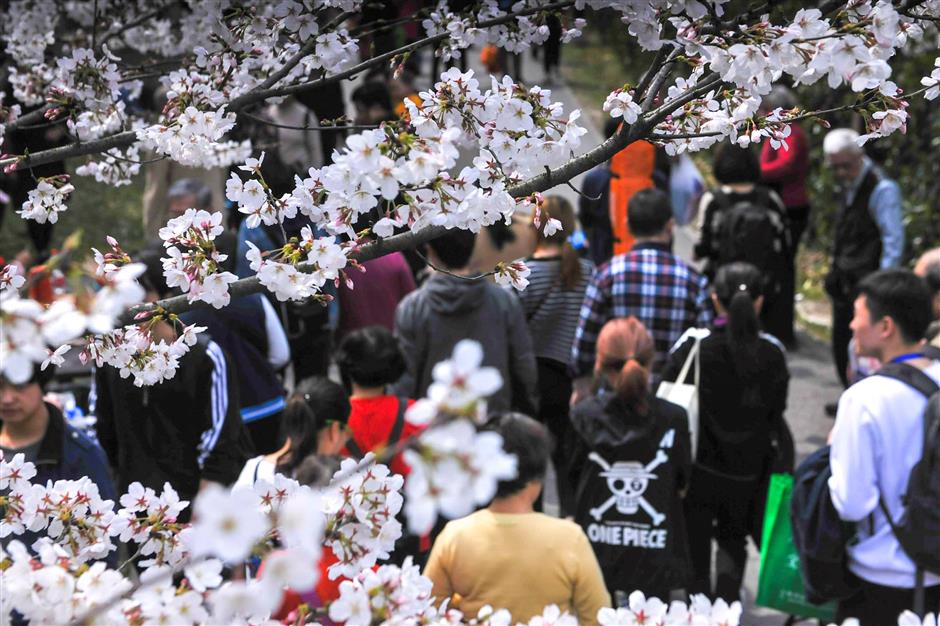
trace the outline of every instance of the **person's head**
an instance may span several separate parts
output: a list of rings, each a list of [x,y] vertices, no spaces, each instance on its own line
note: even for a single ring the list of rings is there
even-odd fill
[[[768,94],[763,96],[760,111],[765,114],[769,113],[779,108],[787,110],[794,108],[797,105],[795,96],[789,88],[781,84],[774,86]]]
[[[302,381],[289,399],[281,417],[281,441],[290,444],[287,452],[278,459],[278,471],[291,475],[304,459],[311,454],[336,455],[342,450],[348,438],[347,425],[351,408],[347,395],[341,386],[323,377],[315,377]]]
[[[531,498],[533,503],[539,495],[546,470],[551,448],[550,438],[547,429],[543,425],[531,418],[519,413],[507,412],[491,417],[487,428],[500,434],[503,439],[503,448],[505,452],[515,455],[518,461],[516,478],[499,482],[495,498],[500,499],[520,495]]]
[[[355,330],[346,335],[340,343],[336,357],[343,381],[348,387],[353,384],[365,389],[382,388],[397,381],[405,371],[405,362],[398,340],[387,328],[380,326],[370,326]]]
[[[25,426],[34,420],[43,419],[46,410],[44,405],[43,398],[45,387],[51,380],[54,373],[54,367],[49,367],[43,371],[39,366],[34,364],[31,378],[24,383],[16,384],[12,383],[4,376],[0,376],[0,426],[7,424],[19,426]]]
[[[915,265],[914,273],[923,279],[932,297],[932,316],[934,320],[940,320],[940,248],[934,248],[922,254]]]
[[[383,81],[374,80],[365,82],[353,91],[351,98],[355,108],[355,123],[359,125],[374,125],[394,118],[394,111],[388,87]]]
[[[428,243],[429,252],[435,265],[439,265],[448,270],[461,270],[467,267],[471,259],[476,239],[476,235],[468,230],[453,228]]]
[[[198,179],[190,178],[185,178],[176,181],[170,186],[167,192],[168,212],[170,218],[175,218],[181,216],[189,208],[212,211],[212,192],[208,185]]]
[[[576,287],[581,277],[581,267],[578,254],[568,239],[577,230],[577,223],[574,210],[569,202],[561,196],[551,195],[545,198],[543,211],[551,218],[559,220],[562,228],[547,236],[543,233],[549,219],[544,217],[536,231],[536,241],[537,249],[548,250],[558,248],[561,254],[561,269],[560,280],[562,288],[567,290]]]
[[[728,185],[737,184],[754,184],[760,181],[760,167],[758,158],[756,153],[751,147],[743,148],[731,142],[726,142],[719,145],[715,154],[713,173],[719,183]]]
[[[667,241],[671,240],[674,223],[671,202],[668,195],[659,189],[651,188],[637,191],[629,201],[627,214],[629,230],[637,240],[652,239]]]
[[[716,273],[712,298],[716,309],[719,313],[727,316],[727,325],[728,339],[737,372],[741,375],[755,371],[757,358],[756,349],[760,328],[758,315],[763,304],[763,280],[760,270],[753,265],[741,262],[735,262],[720,267]]]
[[[595,378],[605,380],[623,402],[641,412],[645,412],[649,390],[649,369],[655,353],[654,341],[646,328],[635,316],[610,320],[603,327],[598,337],[594,370]]]
[[[864,163],[864,152],[857,142],[859,136],[857,132],[848,128],[838,128],[832,130],[824,136],[823,149],[827,167],[832,170],[833,174],[837,180],[843,183],[849,183],[855,180],[861,173]]]
[[[886,354],[917,344],[924,336],[931,319],[931,296],[924,281],[908,270],[891,268],[878,271],[867,276],[859,283],[858,290],[859,294],[854,303],[854,317],[850,324],[859,354],[883,360]]]

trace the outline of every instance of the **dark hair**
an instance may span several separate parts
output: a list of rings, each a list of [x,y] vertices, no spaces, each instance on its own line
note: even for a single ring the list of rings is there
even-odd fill
[[[758,359],[757,350],[760,328],[758,317],[754,309],[754,301],[762,295],[762,273],[753,265],[741,262],[734,262],[718,268],[714,283],[714,290],[719,301],[728,313],[728,343],[737,374],[743,378],[751,378],[757,371]]]
[[[334,456],[311,454],[304,458],[294,470],[293,477],[296,480],[302,485],[314,487],[323,487],[329,484],[333,475],[340,468],[340,459]]]
[[[158,248],[152,246],[148,246],[136,255],[134,261],[142,263],[145,267],[143,274],[138,277],[138,281],[145,290],[156,294],[160,298],[164,298],[171,294],[172,290],[167,286],[163,271],[163,267],[161,259],[162,251],[162,247]]]
[[[537,243],[547,242],[561,246],[560,284],[563,290],[570,290],[576,287],[580,280],[582,273],[579,255],[568,239],[574,232],[577,227],[575,213],[570,203],[561,196],[552,195],[546,197],[544,210],[548,215],[543,217],[540,226],[537,230]],[[549,217],[561,221],[562,229],[547,237],[543,233]]]
[[[389,112],[393,111],[390,94],[386,84],[377,80],[371,80],[362,84],[352,92],[351,99],[353,102],[367,107],[378,106],[384,110]]]
[[[517,475],[515,479],[498,482],[496,497],[500,498],[510,496],[522,490],[533,480],[543,480],[546,470],[551,447],[550,437],[545,426],[522,413],[506,412],[491,416],[486,428],[500,434],[503,439],[503,450],[517,457]]]
[[[387,328],[380,326],[369,326],[351,332],[343,338],[339,346],[336,358],[344,383],[348,386],[350,382],[366,387],[380,387],[396,382],[405,370],[405,362],[398,340]]]
[[[742,148],[735,144],[728,142],[719,145],[714,158],[713,173],[717,181],[723,184],[746,183],[758,183],[761,177],[759,161],[755,151],[750,147]]]
[[[629,231],[638,238],[655,236],[661,234],[669,221],[673,217],[670,199],[666,193],[653,187],[636,192],[629,201],[627,214]]]
[[[877,271],[865,277],[858,286],[859,295],[866,296],[866,304],[873,322],[889,316],[897,326],[903,339],[908,343],[914,343],[922,339],[932,319],[932,298],[925,282],[911,271],[906,269],[891,268]]]
[[[472,256],[476,239],[476,235],[472,232],[464,229],[453,228],[427,243],[447,269],[455,270],[466,267]]]
[[[280,439],[283,443],[290,437],[292,447],[277,460],[277,471],[289,476],[295,471],[306,457],[317,452],[318,433],[333,422],[347,423],[351,409],[346,393],[340,385],[324,377],[315,377],[302,381],[289,399],[281,417]]]

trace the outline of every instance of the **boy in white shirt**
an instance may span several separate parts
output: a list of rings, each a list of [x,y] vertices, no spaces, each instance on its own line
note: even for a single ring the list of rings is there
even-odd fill
[[[883,498],[893,518],[899,519],[904,509],[902,502],[911,469],[921,459],[923,444],[923,414],[927,400],[920,392],[896,379],[875,375],[859,381],[842,394],[831,438],[831,477],[829,483],[833,503],[843,521],[857,522],[857,541],[848,547],[849,569],[861,579],[861,588],[855,596],[840,602],[836,622],[855,616],[862,626],[893,624],[903,610],[912,608],[916,566],[902,549],[879,505],[879,497]],[[902,362],[920,368],[940,385],[940,363],[924,357],[922,338],[931,319],[931,297],[922,280],[908,270],[890,269],[873,273],[860,283],[851,326],[858,354],[878,359],[881,363]],[[940,577],[928,572],[925,578],[927,611],[936,611],[940,603]]]

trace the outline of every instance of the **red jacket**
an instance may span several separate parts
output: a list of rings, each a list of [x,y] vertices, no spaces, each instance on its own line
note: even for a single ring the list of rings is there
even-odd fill
[[[809,169],[809,150],[806,135],[798,124],[790,124],[791,134],[784,141],[788,149],[782,146],[778,149],[773,149],[768,141],[763,142],[760,158],[762,180],[777,189],[786,208],[807,206],[809,202],[806,187],[806,181]]]

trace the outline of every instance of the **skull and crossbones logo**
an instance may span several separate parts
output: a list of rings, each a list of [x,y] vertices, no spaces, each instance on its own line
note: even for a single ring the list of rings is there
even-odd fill
[[[591,509],[589,513],[595,520],[600,521],[604,513],[612,506],[616,505],[618,512],[625,515],[634,515],[640,507],[648,514],[656,526],[662,523],[666,516],[655,510],[643,496],[651,480],[658,478],[652,471],[668,459],[666,452],[660,449],[653,461],[644,466],[634,461],[619,461],[611,465],[596,452],[592,452],[588,457],[604,469],[599,475],[607,479],[607,485],[613,495],[601,505]]]

